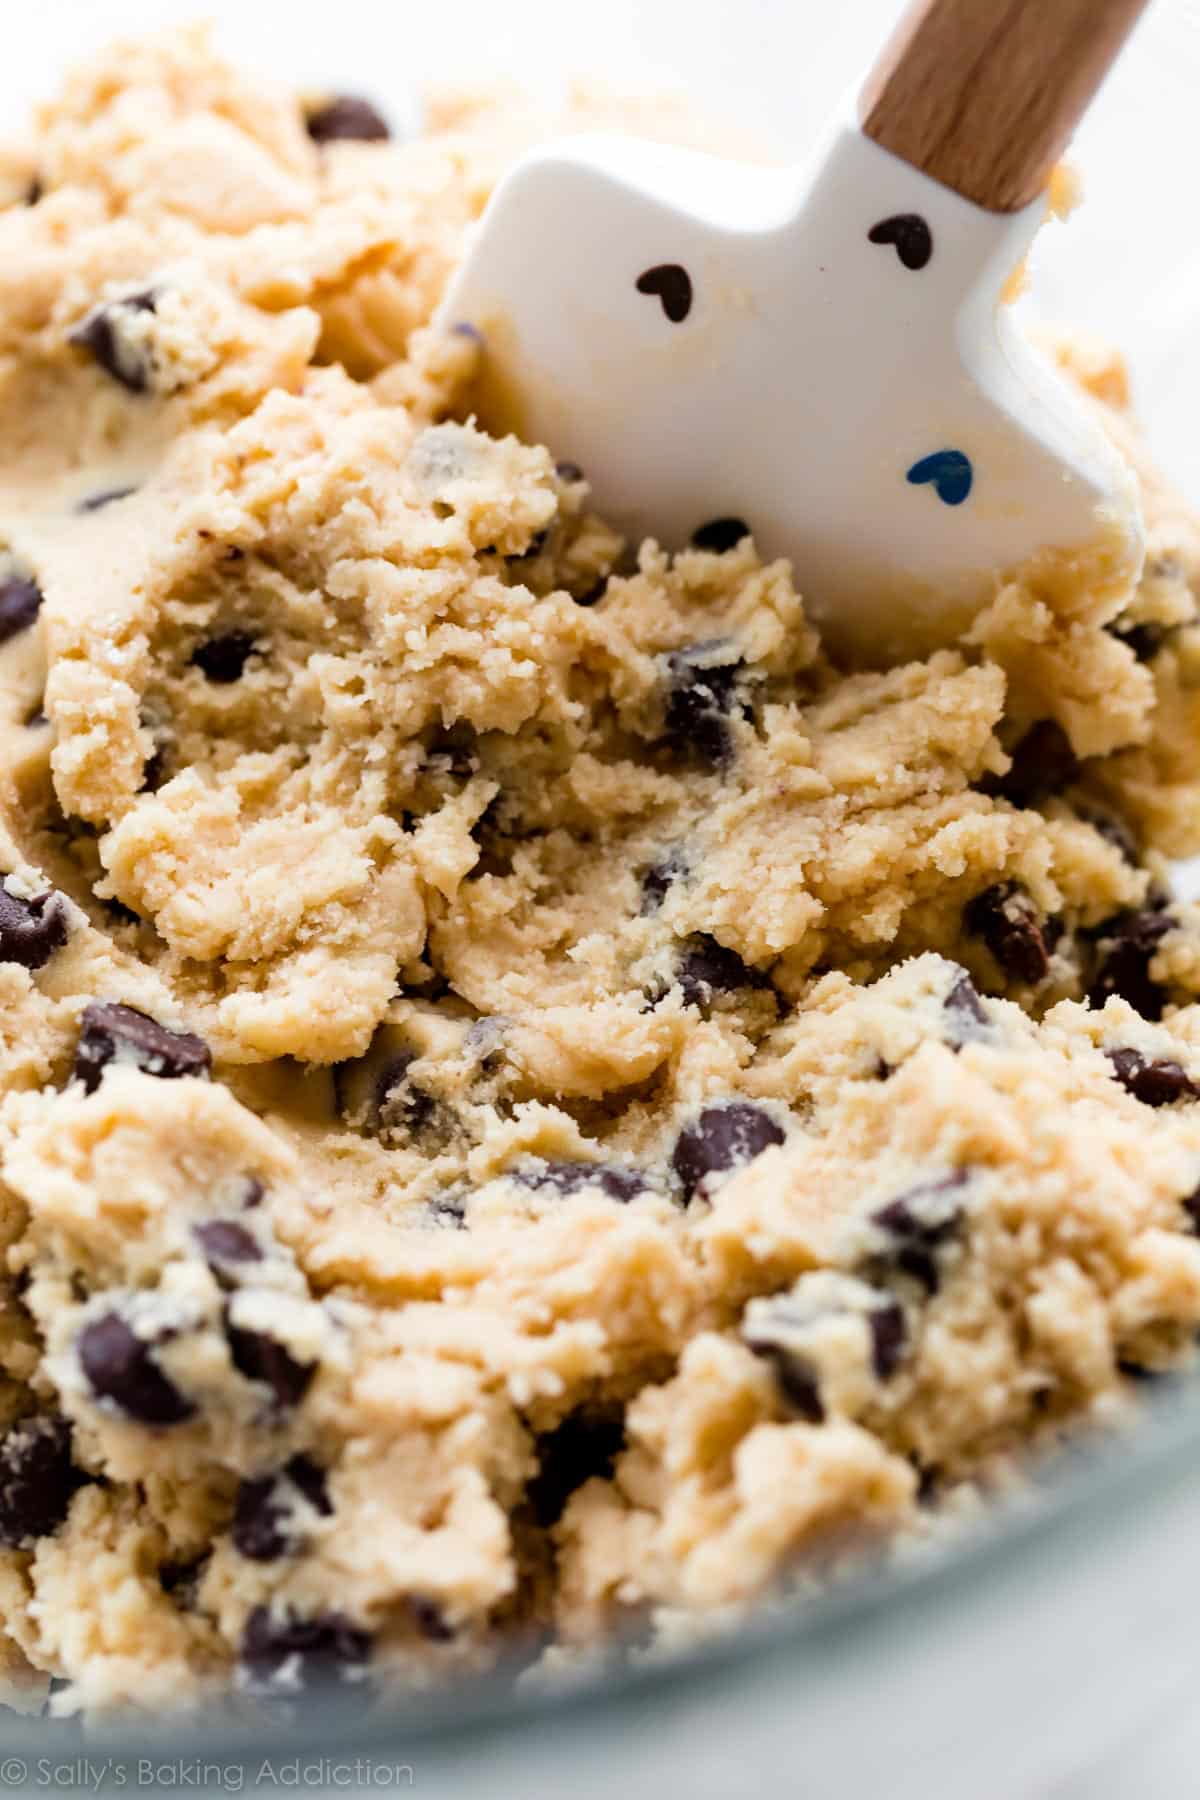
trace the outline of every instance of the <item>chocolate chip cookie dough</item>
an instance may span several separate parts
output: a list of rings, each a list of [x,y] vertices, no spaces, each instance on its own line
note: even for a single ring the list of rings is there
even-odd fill
[[[418,140],[398,144],[361,100],[271,94],[191,36],[121,48],[75,75],[0,165],[0,1609],[10,1685],[62,1710],[183,1705],[232,1687],[253,1707],[327,1677],[372,1691],[589,1647],[633,1626],[644,1641],[740,1614],[774,1585],[926,1531],[1068,1430],[1119,1417],[1136,1378],[1186,1359],[1200,1312],[1200,918],[1171,897],[1165,860],[1200,844],[1200,535],[1132,438],[1119,362],[1075,343],[1059,353],[1139,466],[1150,546],[1143,578],[1126,590],[1048,565],[998,588],[963,640],[902,668],[840,670],[825,657],[787,567],[700,518],[693,548],[623,544],[590,508],[586,472],[472,422],[480,345],[429,323],[465,232],[509,157],[558,121],[486,100],[443,99]]]

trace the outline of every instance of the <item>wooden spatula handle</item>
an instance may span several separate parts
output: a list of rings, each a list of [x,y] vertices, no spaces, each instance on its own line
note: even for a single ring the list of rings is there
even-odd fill
[[[888,150],[975,203],[995,212],[1014,212],[1035,198],[1148,0],[914,0],[866,82],[859,104],[863,131]]]

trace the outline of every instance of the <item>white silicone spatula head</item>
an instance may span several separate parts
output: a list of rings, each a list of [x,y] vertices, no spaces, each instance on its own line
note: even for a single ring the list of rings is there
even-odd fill
[[[677,547],[693,539],[719,547],[750,529],[764,554],[790,556],[809,607],[834,647],[881,660],[947,640],[1004,572],[1040,550],[1092,547],[1112,571],[1136,568],[1142,545],[1133,481],[1095,419],[1010,323],[1000,292],[1043,218],[1048,171],[1146,0],[923,0],[910,11],[854,106],[835,119],[809,168],[767,170],[621,138],[571,138],[528,155],[498,188],[441,308],[444,322],[474,326],[483,338],[481,422],[543,442],[584,468],[598,505],[621,529]]]

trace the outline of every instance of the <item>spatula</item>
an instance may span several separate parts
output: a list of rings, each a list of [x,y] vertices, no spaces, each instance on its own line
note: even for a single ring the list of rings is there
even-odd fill
[[[806,167],[760,168],[626,138],[568,137],[525,156],[495,192],[441,309],[444,323],[471,325],[484,340],[477,409],[483,424],[544,443],[585,470],[598,507],[632,536],[721,547],[750,531],[763,554],[789,556],[808,606],[835,650],[880,662],[949,639],[1004,573],[1039,550],[1086,551],[1094,571],[1116,578],[1138,566],[1142,532],[1132,480],[1094,416],[1015,327],[1001,294],[1046,214],[1049,173],[1147,0],[916,0],[854,99],[836,114]]]

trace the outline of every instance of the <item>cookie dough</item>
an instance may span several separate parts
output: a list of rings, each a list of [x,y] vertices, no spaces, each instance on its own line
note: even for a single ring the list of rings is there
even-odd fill
[[[1150,543],[1144,576],[1127,591],[1048,564],[1002,585],[962,639],[904,667],[856,672],[826,658],[787,567],[718,531],[677,552],[624,543],[590,510],[586,472],[474,423],[480,344],[429,322],[466,230],[514,153],[564,121],[494,97],[444,96],[406,144],[361,100],[272,94],[192,34],[120,47],[74,75],[0,163],[0,1616],[9,1685],[57,1709],[168,1708],[232,1689],[252,1708],[329,1677],[371,1693],[518,1659],[561,1658],[630,1631],[645,1643],[741,1615],[785,1578],[811,1579],[935,1529],[1067,1432],[1121,1417],[1139,1381],[1188,1357],[1200,1312],[1200,915],[1171,897],[1166,860],[1200,846],[1200,534],[1135,442],[1118,360],[1074,341],[1057,351],[1139,469]],[[565,124],[612,123],[612,108],[579,95]]]

